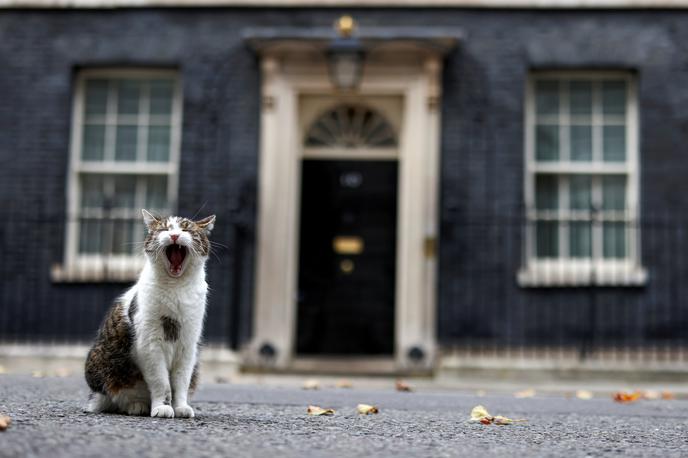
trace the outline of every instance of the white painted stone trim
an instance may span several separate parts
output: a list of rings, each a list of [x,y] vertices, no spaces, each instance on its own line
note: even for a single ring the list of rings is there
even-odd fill
[[[287,369],[293,364],[296,326],[296,295],[298,272],[298,238],[300,175],[300,163],[303,153],[299,123],[299,98],[310,94],[337,96],[330,83],[324,60],[318,61],[309,50],[279,48],[279,52],[269,52],[262,56],[262,102],[256,286],[253,339],[244,351],[246,364],[250,366],[266,366],[276,369]],[[435,284],[436,254],[426,249],[427,244],[437,239],[437,223],[439,144],[439,99],[441,67],[441,55],[406,50],[388,54],[386,62],[376,64],[376,59],[370,58],[358,94],[364,102],[366,97],[393,96],[403,98],[403,114],[399,150],[399,184],[395,338],[394,362],[399,370],[427,369],[433,366],[436,350],[435,324],[436,292]],[[416,346],[423,350],[426,358],[416,368],[407,357],[409,349]],[[276,350],[276,357],[270,361],[260,356],[260,350],[266,342]],[[413,55],[415,64],[409,65],[409,55]],[[304,51],[309,59],[302,59]]]
[[[330,7],[420,7],[433,8],[446,7],[469,8],[491,8],[514,9],[524,8],[543,9],[559,9],[578,8],[601,9],[615,8],[624,9],[636,9],[688,8],[688,0],[0,0],[0,8],[99,8],[103,9],[122,8],[177,7]]]
[[[630,221],[640,222],[639,191],[640,162],[639,157],[639,126],[637,77],[628,71],[574,71],[561,71],[532,72],[526,81],[525,96],[524,150],[525,154],[524,183],[525,205],[529,212],[535,208],[535,175],[543,172],[559,175],[582,174],[601,176],[608,173],[623,175],[627,178],[626,196]],[[597,159],[589,163],[567,161],[555,162],[549,164],[535,161],[535,81],[548,78],[555,80],[574,78],[597,82],[607,79],[624,79],[627,84],[627,113],[624,122],[626,126],[627,160],[622,163],[604,163]],[[620,260],[607,259],[581,260],[565,257],[549,260],[535,258],[535,227],[530,223],[525,232],[525,265],[516,273],[519,286],[529,287],[627,286],[632,287],[645,285],[648,280],[648,273],[642,265],[641,252],[641,235],[640,226],[629,235],[628,249],[629,253],[627,258]],[[560,203],[566,202],[569,198],[560,191]],[[561,237],[560,244],[568,243],[568,238]],[[603,123],[597,119],[593,124],[598,126]],[[594,150],[600,151],[602,147],[598,144]]]
[[[176,209],[177,201],[181,147],[182,113],[182,83],[180,73],[176,70],[149,68],[131,68],[113,67],[111,68],[87,68],[80,71],[76,76],[72,107],[69,160],[69,170],[66,189],[67,213],[63,263],[51,266],[51,281],[56,282],[78,282],[131,281],[136,279],[143,265],[143,258],[142,254],[126,255],[85,255],[78,252],[79,240],[79,223],[81,194],[80,173],[98,173],[105,177],[111,175],[122,173],[134,175],[138,177],[155,174],[167,176],[167,196],[170,209]],[[85,88],[87,79],[92,77],[115,78],[138,78],[165,77],[173,79],[175,85],[170,126],[171,130],[170,161],[163,163],[132,162],[118,163],[113,160],[90,163],[81,159],[83,143]],[[107,123],[113,125],[118,113],[109,113]],[[143,200],[139,190],[135,200],[139,203]],[[106,148],[112,148],[106,138]],[[137,125],[142,125],[143,121],[139,118]]]

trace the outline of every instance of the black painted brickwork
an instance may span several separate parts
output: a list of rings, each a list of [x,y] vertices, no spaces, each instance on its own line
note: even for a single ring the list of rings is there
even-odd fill
[[[0,10],[0,202],[3,215],[12,209],[14,221],[32,218],[32,222],[0,227],[3,246],[0,338],[91,339],[109,301],[123,290],[123,285],[64,285],[50,283],[49,266],[62,260],[70,120],[74,75],[78,68],[105,65],[179,67],[185,88],[179,213],[192,214],[202,205],[219,216],[213,239],[228,246],[209,262],[210,303],[206,335],[209,340],[242,343],[249,336],[253,281],[257,158],[259,131],[259,78],[257,61],[240,38],[245,27],[330,26],[343,11],[332,9],[124,9],[120,10]],[[442,105],[441,251],[440,255],[438,335],[445,345],[476,337],[514,343],[550,342],[562,334],[548,334],[550,321],[573,336],[585,326],[586,316],[580,313],[588,293],[577,290],[522,290],[514,284],[520,258],[521,229],[504,224],[485,230],[474,225],[485,215],[518,213],[522,204],[523,156],[523,106],[525,79],[530,68],[579,68],[630,69],[638,73],[641,116],[642,208],[665,214],[679,214],[688,210],[685,150],[688,128],[688,11],[529,11],[413,9],[348,10],[363,24],[450,28],[464,34],[465,40],[446,60]],[[686,312],[668,310],[669,292],[680,295],[686,264],[667,255],[677,252],[668,240],[658,237],[644,244],[645,263],[651,276],[648,288],[603,291],[597,323],[603,336],[631,335],[633,342],[642,343],[663,326],[662,337],[686,326]],[[627,329],[615,327],[613,320],[619,314],[629,317]]]

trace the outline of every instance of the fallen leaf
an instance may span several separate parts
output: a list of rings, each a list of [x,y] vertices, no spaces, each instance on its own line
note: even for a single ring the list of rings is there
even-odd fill
[[[320,384],[318,380],[314,379],[310,379],[305,381],[302,387],[303,389],[310,390],[316,390],[320,388]]]
[[[673,400],[675,399],[675,395],[672,392],[668,391],[662,391],[661,395],[661,399],[666,400]]]
[[[470,420],[473,421],[479,421],[484,418],[488,418],[487,417],[491,418],[491,416],[483,405],[478,405],[473,408],[470,415]]]
[[[642,398],[642,392],[636,391],[632,393],[624,392],[618,392],[613,395],[613,400],[620,403],[630,403],[635,402]]]
[[[39,370],[35,370],[33,371],[32,372],[32,376],[35,378],[41,378],[45,377],[45,373],[43,371]]]
[[[500,426],[507,425],[519,422],[524,422],[527,420],[523,419],[512,419],[502,416],[496,416],[494,417],[493,418],[493,423]]]
[[[335,410],[331,409],[332,408],[324,409],[318,406],[311,406],[313,405],[309,406],[308,407],[307,411],[308,415],[317,416],[328,416],[333,415],[335,414]]]
[[[379,413],[379,409],[377,407],[370,405],[364,404],[360,404],[357,406],[357,410],[359,414],[363,414],[367,415],[371,414],[375,414]]]
[[[660,399],[661,395],[662,394],[658,391],[654,390],[649,390],[642,392],[642,396],[644,399],[651,400],[655,400]]]
[[[395,387],[397,391],[402,392],[411,392],[413,391],[412,387],[401,380],[396,380]]]
[[[70,369],[64,368],[58,368],[54,370],[54,375],[61,378],[68,377],[72,375],[72,371]]]
[[[0,431],[5,431],[11,424],[11,418],[8,416],[3,416],[0,416]]]
[[[344,379],[337,381],[336,386],[337,388],[341,388],[348,389],[353,387],[353,385],[351,381]]]
[[[531,398],[535,396],[536,392],[534,389],[530,388],[531,389],[527,389],[520,391],[514,393],[514,397],[519,398]]]
[[[476,421],[482,424],[486,425],[493,424],[501,426],[508,425],[518,422],[525,422],[525,419],[511,419],[500,415],[496,416],[491,416],[484,406],[480,405],[474,407],[471,412],[470,421]]]
[[[589,400],[593,398],[593,393],[587,390],[577,390],[575,394],[576,398],[584,400]]]

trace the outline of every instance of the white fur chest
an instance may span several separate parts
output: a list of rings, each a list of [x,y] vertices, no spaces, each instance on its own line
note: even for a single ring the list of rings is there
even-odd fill
[[[195,349],[200,339],[205,312],[207,289],[204,271],[188,272],[186,278],[164,281],[151,269],[144,269],[137,285],[134,287],[138,311],[134,321],[136,337],[136,353],[141,363],[146,364],[144,355],[150,355],[153,347],[158,348],[168,370],[173,368],[180,354],[190,351],[195,354]]]

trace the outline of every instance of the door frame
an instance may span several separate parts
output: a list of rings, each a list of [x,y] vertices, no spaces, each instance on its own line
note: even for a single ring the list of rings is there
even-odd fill
[[[243,366],[285,371],[294,366],[297,305],[299,214],[301,181],[302,135],[299,120],[299,99],[305,95],[337,95],[330,82],[325,59],[315,60],[311,46],[278,46],[262,52],[260,65],[262,74],[256,281],[252,339],[243,351]],[[441,54],[435,50],[383,47],[379,61],[370,55],[360,87],[356,92],[358,97],[391,95],[402,98],[403,110],[398,152],[399,170],[395,307],[394,366],[397,371],[426,370],[434,368],[436,353],[436,258],[438,224],[439,147]]]

